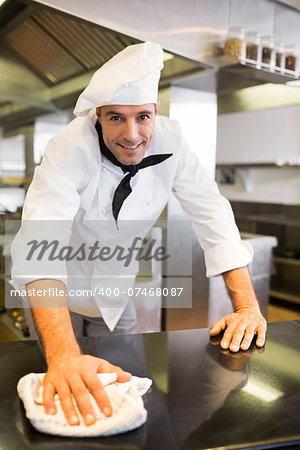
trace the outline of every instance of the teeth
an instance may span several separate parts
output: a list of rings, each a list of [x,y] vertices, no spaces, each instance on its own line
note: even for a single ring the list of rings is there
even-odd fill
[[[127,149],[133,149],[137,148],[140,144],[135,145],[137,146],[129,147],[121,144],[122,146],[123,147]]]

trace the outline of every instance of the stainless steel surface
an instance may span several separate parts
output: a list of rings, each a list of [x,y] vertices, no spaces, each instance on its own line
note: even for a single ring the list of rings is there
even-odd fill
[[[242,25],[248,30],[255,30],[263,34],[274,34],[276,38],[300,44],[300,12],[273,0],[190,0],[183,13],[182,2],[178,0],[161,2],[157,0],[142,3],[138,0],[131,0],[129,4],[121,0],[106,1],[102,0],[88,0],[84,3],[79,0],[45,0],[33,1],[28,4],[15,0],[7,0],[1,7],[2,19],[0,23],[0,40],[2,47],[0,54],[1,81],[0,96],[0,125],[11,128],[16,121],[25,123],[31,121],[46,110],[53,111],[72,107],[79,93],[87,84],[93,71],[114,54],[129,44],[141,40],[151,40],[160,43],[164,49],[187,60],[183,62],[179,57],[167,64],[161,86],[167,86],[177,78],[180,72],[182,77],[202,69],[218,69],[222,67],[232,66],[232,61],[220,57],[220,47],[224,42],[228,28],[232,25]],[[221,72],[223,81],[215,85],[219,92],[228,92],[241,88],[274,81],[274,77],[270,77],[260,71],[244,74],[231,73]],[[277,82],[283,83],[287,80],[278,78]],[[36,88],[31,86],[36,81]]]
[[[144,397],[145,407],[148,413],[147,422],[141,427],[130,432],[103,438],[64,438],[36,432],[26,417],[23,406],[17,395],[16,386],[19,379],[29,372],[42,372],[47,369],[37,342],[20,342],[0,343],[0,359],[1,367],[10,369],[1,371],[0,412],[1,423],[0,446],[4,450],[49,449],[64,450],[70,448],[77,450],[93,449],[142,449],[146,450],[221,449],[277,448],[295,444],[299,450],[300,432],[299,399],[300,395],[299,354],[300,321],[269,323],[267,343],[263,351],[258,350],[253,343],[249,351],[234,354],[220,349],[217,339],[209,339],[209,329],[138,335],[112,336],[101,338],[87,338],[79,340],[83,352],[106,359],[137,376],[153,378],[152,388]]]
[[[118,34],[105,30],[101,30],[95,25],[84,23],[67,16],[63,16],[54,11],[44,10],[37,10],[22,22],[11,30],[4,34],[3,39],[16,53],[34,69],[37,74],[50,84],[60,82],[83,72],[100,66],[109,59],[128,45],[136,41],[131,38],[123,38]]]
[[[289,6],[296,9],[300,11],[300,1],[298,0],[276,0],[279,2]]]
[[[6,7],[2,8],[4,20],[0,24],[0,41],[1,45],[0,56],[1,81],[0,90],[0,123],[5,129],[32,121],[38,116],[48,111],[53,112],[68,108],[73,108],[78,95],[87,85],[94,71],[114,55],[128,45],[138,42],[136,39],[83,20],[37,4],[26,6],[20,11],[14,7],[18,4],[17,0],[9,0],[6,6],[12,5],[14,10],[6,12]],[[201,71],[200,65],[182,58],[173,57],[167,60],[161,78],[161,87],[170,85],[173,79]]]
[[[14,0],[8,0],[1,8],[2,20],[0,24],[0,81],[0,124],[6,128],[25,123],[33,122],[34,118],[45,113],[73,107],[79,93],[88,83],[94,71],[115,54],[130,44],[137,42],[134,38],[122,35],[58,12],[54,10],[50,10],[35,4],[24,4]]]
[[[164,1],[154,0],[150,3],[143,3],[142,9],[139,0],[130,0],[130,6],[121,0],[116,0],[109,2],[102,0],[88,0],[84,4],[79,0],[73,0],[71,4],[68,0],[36,0],[36,1],[69,13],[114,30],[142,40],[150,39],[161,43],[163,47],[167,50],[200,62],[209,64],[217,46],[224,41],[227,30],[231,25],[243,25],[247,31],[255,30],[264,35],[272,34],[281,40],[287,37],[296,43],[300,43],[299,12],[283,4],[270,0],[190,0],[185,8],[181,1]],[[219,66],[216,59],[215,64]]]
[[[270,297],[287,301],[288,302],[300,304],[300,279],[299,275],[300,267],[300,224],[299,205],[294,205],[266,204],[250,202],[232,202],[232,204],[237,222],[240,229],[254,232],[262,234],[272,234],[277,237],[278,245],[274,250],[273,267],[271,283]]]

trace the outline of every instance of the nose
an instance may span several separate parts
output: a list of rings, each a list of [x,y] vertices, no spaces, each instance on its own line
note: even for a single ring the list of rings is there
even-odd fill
[[[125,142],[131,143],[135,143],[137,139],[139,134],[138,131],[138,124],[133,120],[127,120],[124,124],[123,133],[122,137]]]

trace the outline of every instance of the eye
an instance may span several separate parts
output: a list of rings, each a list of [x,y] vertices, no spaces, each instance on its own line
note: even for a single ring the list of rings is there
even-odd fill
[[[139,120],[144,121],[150,118],[151,117],[145,114],[143,114],[139,116]]]
[[[112,116],[110,119],[110,121],[120,121],[123,119],[119,116]]]

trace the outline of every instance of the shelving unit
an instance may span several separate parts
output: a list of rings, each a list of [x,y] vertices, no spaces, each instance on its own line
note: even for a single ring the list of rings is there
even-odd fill
[[[271,278],[271,287],[269,295],[273,298],[286,301],[295,304],[300,304],[300,256],[300,249],[299,245],[300,241],[300,218],[290,217],[284,213],[258,214],[236,214],[237,224],[243,224],[241,228],[247,228],[247,232],[265,234],[267,229],[267,234],[276,236],[278,240],[278,246],[274,252],[273,261],[275,272]],[[296,256],[289,256],[293,254]]]
[[[217,62],[219,69],[217,76],[217,88],[219,94],[230,92],[237,89],[241,89],[267,83],[282,84],[299,79],[296,74],[284,73],[263,68],[256,68],[255,66],[245,63],[241,63],[237,58],[227,55],[225,56],[219,56]]]
[[[283,290],[277,289],[279,290],[273,289],[271,289],[269,295],[271,296],[269,297],[275,298],[280,300],[284,300],[293,303],[300,304],[300,294],[294,293],[289,293]]]
[[[296,164],[297,163],[291,163],[287,161],[282,160],[284,161],[272,162],[256,163],[252,162],[238,163],[221,163],[216,165],[217,170],[218,169],[236,169],[243,168],[241,169],[254,168],[277,168],[296,167],[300,167],[300,162]]]
[[[273,262],[276,263],[281,264],[298,267],[300,268],[300,259],[296,258],[284,257],[278,256],[274,256],[273,258]],[[300,294],[299,292],[299,296],[300,298]]]

